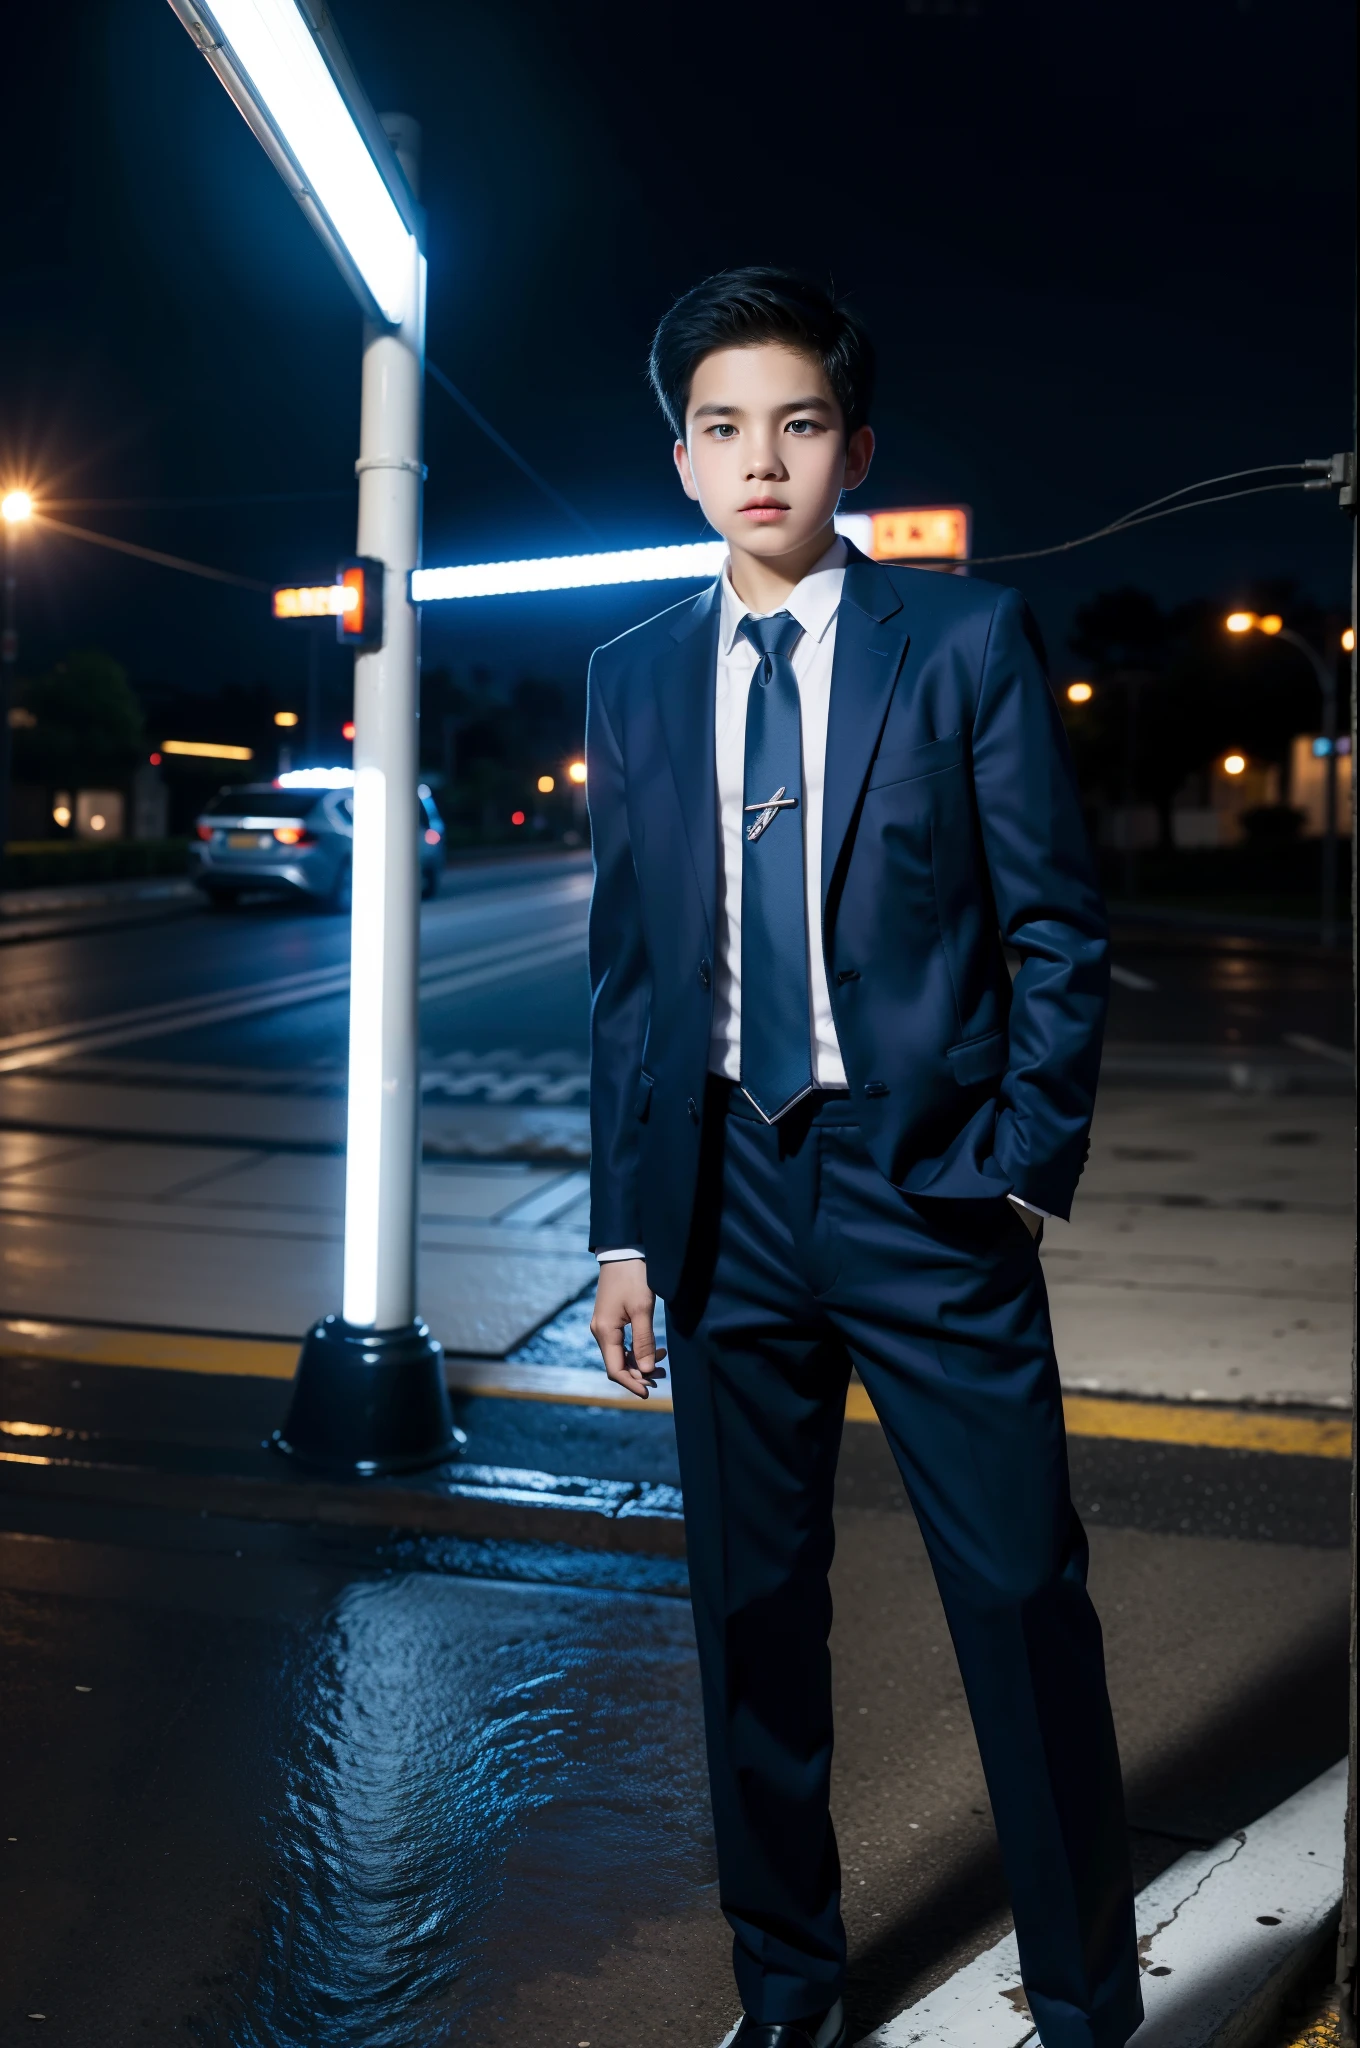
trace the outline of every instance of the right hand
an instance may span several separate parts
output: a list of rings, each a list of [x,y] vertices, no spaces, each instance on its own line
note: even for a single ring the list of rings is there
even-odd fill
[[[653,1318],[656,1297],[648,1284],[645,1261],[641,1259],[609,1260],[600,1265],[595,1305],[590,1328],[600,1348],[608,1378],[644,1401],[665,1374],[659,1367],[667,1352],[655,1348]],[[625,1346],[624,1330],[632,1324],[632,1347]]]

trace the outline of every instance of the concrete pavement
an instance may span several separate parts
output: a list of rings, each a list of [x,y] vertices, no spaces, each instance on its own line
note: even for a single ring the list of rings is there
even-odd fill
[[[1350,1099],[1111,1087],[1103,1090],[1072,1223],[1046,1225],[1043,1250],[1065,1383],[1073,1392],[1343,1409],[1349,1404],[1352,1147]],[[85,1078],[81,1067],[0,1079],[0,1227],[0,1316],[294,1339],[338,1298],[343,1199],[343,1101],[319,1079],[242,1074],[231,1090],[186,1077],[179,1088],[160,1087],[145,1061],[129,1079]],[[540,1099],[576,1088],[580,1069],[512,1061],[434,1069],[425,1115],[427,1161],[422,1179],[422,1300],[432,1327],[451,1353],[503,1358],[589,1283],[594,1267],[585,1254],[584,1109]],[[447,1100],[444,1081],[474,1081],[484,1100]],[[487,1084],[511,1099],[486,1102]]]

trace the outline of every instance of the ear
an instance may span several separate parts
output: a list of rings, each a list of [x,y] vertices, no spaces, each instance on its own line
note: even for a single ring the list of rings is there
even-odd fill
[[[846,490],[857,488],[867,477],[876,445],[872,428],[864,424],[848,438],[845,467],[842,488]]]
[[[683,440],[677,438],[673,450],[673,457],[685,493],[691,500],[698,502],[699,494],[693,473],[686,445]]]

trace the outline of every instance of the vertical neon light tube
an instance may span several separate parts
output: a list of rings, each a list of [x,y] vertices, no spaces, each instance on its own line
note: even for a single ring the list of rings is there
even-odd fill
[[[354,777],[349,1071],[343,1301],[343,1320],[357,1327],[374,1327],[377,1314],[384,1072],[383,1043],[387,810],[386,780],[380,768],[364,766]]]

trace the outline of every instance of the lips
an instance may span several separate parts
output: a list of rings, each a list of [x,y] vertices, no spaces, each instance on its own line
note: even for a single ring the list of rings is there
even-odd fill
[[[741,515],[748,518],[754,523],[768,523],[786,514],[790,508],[781,501],[770,499],[751,500],[740,508]]]

